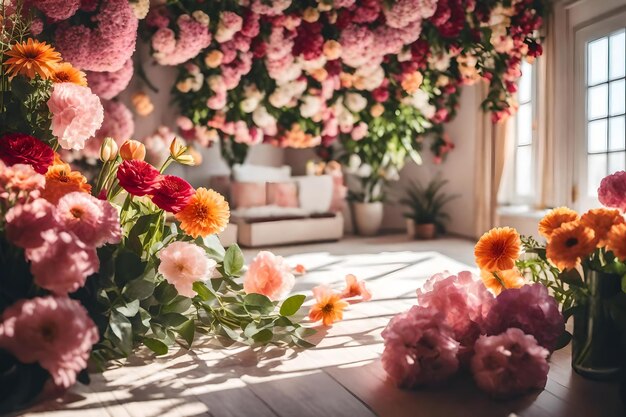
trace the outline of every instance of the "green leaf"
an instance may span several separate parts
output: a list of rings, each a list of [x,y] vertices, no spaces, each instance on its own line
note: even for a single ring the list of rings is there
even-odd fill
[[[299,338],[305,339],[316,334],[317,332],[316,330],[311,328],[305,327],[300,327],[294,331]]]
[[[152,338],[144,338],[143,341],[144,345],[148,347],[151,350],[158,355],[163,355],[167,354],[168,350],[168,348],[166,344],[159,340]]]
[[[154,290],[154,296],[159,303],[163,304],[167,304],[171,302],[178,294],[178,293],[174,286],[170,284],[166,281],[162,281]]]
[[[306,296],[301,294],[296,294],[286,299],[282,304],[280,311],[281,316],[291,316],[297,313],[298,309],[299,310],[306,298]]]
[[[207,253],[210,257],[218,262],[222,262],[225,256],[225,250],[219,239],[216,235],[210,235],[203,238],[200,237],[196,239],[196,243],[204,248]]]
[[[126,317],[130,318],[135,316],[138,313],[139,309],[140,303],[138,299],[134,299],[134,300],[129,302],[124,305],[116,307],[115,310],[117,311]]]
[[[311,343],[296,336],[292,336],[292,340],[295,345],[304,348],[310,348],[315,347],[315,345]]]
[[[176,296],[173,301],[163,307],[161,311],[164,313],[172,313],[170,312],[179,313],[184,313],[189,310],[192,304],[192,299],[182,296]]]
[[[626,293],[626,276],[625,274],[622,278],[621,283],[621,287],[623,292]]]
[[[112,310],[109,322],[109,326],[113,335],[117,338],[118,342],[118,347],[126,354],[130,354],[132,349],[133,335],[132,330],[132,326],[129,320],[124,315]]]
[[[569,344],[572,339],[572,334],[566,331],[565,331],[558,337],[556,345],[555,350],[559,350],[565,347]]]
[[[146,268],[146,262],[142,262],[140,257],[136,254],[130,251],[124,250],[119,253],[115,261],[115,277],[117,282],[121,285],[123,285],[141,276]]]
[[[273,332],[269,329],[264,329],[252,336],[253,340],[258,343],[266,343],[272,340],[273,334]]]
[[[129,282],[124,288],[122,293],[127,299],[134,300],[142,300],[146,299],[152,295],[154,291],[155,287],[155,283],[144,279],[137,279]]]
[[[170,327],[177,327],[185,323],[188,319],[187,317],[179,313],[167,313],[159,316],[156,320],[164,325]]]
[[[229,247],[225,254],[223,263],[224,271],[228,276],[240,276],[245,262],[242,251],[237,244],[233,244],[233,245]]]
[[[580,287],[584,287],[584,282],[579,272],[575,268],[570,270],[565,270],[559,274],[558,279],[566,283],[571,286]]]
[[[247,311],[251,313],[255,312],[262,315],[271,313],[275,309],[275,304],[267,297],[261,294],[252,293],[248,294],[244,297],[244,306]]]
[[[181,325],[175,331],[183,338],[186,343],[185,348],[190,349],[194,339],[195,333],[195,322],[192,318]]]
[[[198,281],[193,283],[193,289],[203,301],[208,301],[212,300],[216,298],[215,294],[202,282]]]

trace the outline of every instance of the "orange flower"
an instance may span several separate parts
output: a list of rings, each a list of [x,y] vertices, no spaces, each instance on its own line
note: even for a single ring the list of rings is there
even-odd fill
[[[363,301],[367,301],[371,299],[372,295],[370,291],[367,287],[365,281],[359,281],[353,274],[349,274],[345,276],[346,283],[346,287],[341,294],[341,298],[351,298],[361,296]]]
[[[539,233],[547,239],[551,238],[553,232],[563,224],[580,219],[578,213],[566,207],[560,207],[550,210],[539,223]]]
[[[612,227],[616,225],[625,223],[624,219],[619,211],[612,209],[601,208],[597,209],[593,209],[582,215],[581,219],[581,223],[585,226],[592,229],[595,233],[595,237],[597,242],[597,247],[604,247],[607,243],[607,236]]]
[[[302,275],[306,274],[307,271],[303,264],[298,264],[292,269],[292,273],[299,275]]]
[[[134,140],[128,140],[119,148],[119,154],[123,160],[135,160],[144,161],[146,154],[146,149],[144,144],[138,141]]]
[[[484,285],[496,295],[500,294],[502,290],[512,288],[519,288],[526,283],[526,279],[522,276],[517,268],[507,270],[490,272],[488,271],[481,271],[481,277]]]
[[[418,91],[423,81],[423,76],[420,72],[416,71],[405,75],[401,83],[402,88],[409,94],[413,94]]]
[[[60,54],[51,46],[45,43],[29,38],[26,42],[14,44],[5,54],[10,57],[4,64],[8,67],[7,72],[10,77],[20,74],[32,79],[38,74],[42,79],[47,79],[51,77],[54,72],[56,66],[61,60]]]
[[[596,249],[596,240],[594,231],[581,223],[580,221],[564,223],[561,227],[553,231],[551,238],[546,247],[546,254],[548,259],[560,270],[573,269],[583,260],[581,259],[588,256]]]
[[[198,188],[186,206],[175,216],[181,223],[181,229],[191,236],[195,238],[199,236],[205,236],[222,232],[226,227],[228,223],[230,214],[229,206],[222,195],[211,189],[202,188]]]
[[[614,225],[608,234],[607,241],[607,249],[612,251],[615,256],[622,262],[626,261],[626,223],[622,223],[620,224]]]
[[[309,314],[310,319],[315,322],[322,320],[325,326],[330,326],[335,322],[343,319],[343,310],[349,305],[346,301],[342,300],[340,295],[326,286],[318,286],[312,289],[316,302],[311,308]]]
[[[495,228],[484,234],[479,240],[475,247],[475,253],[476,262],[481,270],[494,271],[500,271],[512,269],[515,265],[515,262],[518,258],[521,248],[521,240],[519,234],[514,228],[507,227]]]
[[[67,82],[76,84],[82,86],[87,86],[87,81],[85,73],[75,68],[69,63],[64,62],[55,66],[52,77],[53,82],[58,83],[62,83]]]
[[[70,166],[56,158],[54,164],[49,167],[45,176],[46,180],[45,187],[40,196],[55,205],[65,195],[72,192],[80,192],[91,193],[91,187],[87,182],[87,180],[80,172],[72,171]]]

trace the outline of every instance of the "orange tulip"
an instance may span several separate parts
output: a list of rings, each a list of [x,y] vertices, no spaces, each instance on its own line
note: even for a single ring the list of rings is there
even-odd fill
[[[120,155],[123,160],[137,160],[144,161],[146,154],[146,150],[144,144],[135,140],[127,140],[120,148]]]

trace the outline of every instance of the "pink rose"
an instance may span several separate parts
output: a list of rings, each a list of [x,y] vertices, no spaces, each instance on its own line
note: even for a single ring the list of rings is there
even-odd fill
[[[49,296],[20,301],[4,310],[0,327],[0,347],[11,353],[22,363],[38,363],[50,373],[55,384],[60,387],[68,388],[75,383],[77,373],[87,367],[87,362],[92,346],[99,341],[98,329],[79,302],[68,298]]]
[[[386,344],[381,358],[383,367],[391,379],[400,387],[410,388],[421,385],[435,385],[444,381],[457,371],[459,364],[457,357],[459,343],[454,340],[453,331],[445,324],[443,315],[434,308],[413,306],[409,311],[396,315],[381,334]]]
[[[598,190],[598,196],[600,203],[608,207],[616,208],[626,213],[626,171],[618,171],[613,174],[608,176],[603,179]]]
[[[546,385],[549,366],[546,360],[549,354],[548,350],[538,345],[535,338],[516,328],[511,328],[498,336],[481,336],[475,344],[475,354],[472,359],[471,366],[475,381],[480,388],[495,397],[506,398],[522,394],[534,389],[543,389]]]
[[[171,284],[175,286],[179,294],[188,297],[193,297],[195,294],[192,287],[194,282],[210,279],[216,267],[216,261],[209,259],[205,251],[200,247],[194,244],[186,242],[173,242],[160,251],[158,255],[161,262],[157,271]]]
[[[359,141],[365,137],[367,135],[368,131],[368,127],[366,123],[362,122],[359,122],[354,128],[351,133],[351,136],[354,141]]]
[[[295,278],[291,271],[290,267],[286,262],[283,257],[277,256],[270,252],[266,251],[260,251],[249,266],[248,270],[244,278],[244,290],[247,294],[254,293],[262,294],[275,301],[284,298],[291,290],[295,283]]]
[[[6,230],[7,240],[17,246],[27,249],[42,246],[45,242],[43,235],[44,232],[55,228],[57,224],[53,214],[55,207],[46,200],[42,199],[37,199],[29,203],[15,206],[6,213]]]
[[[64,149],[80,150],[84,148],[86,140],[95,134],[96,130],[101,126],[104,116],[104,111],[99,99],[89,88],[72,83],[56,83],[54,87],[50,98],[47,103],[48,108],[52,114],[51,130],[53,135],[57,137],[60,145]]]

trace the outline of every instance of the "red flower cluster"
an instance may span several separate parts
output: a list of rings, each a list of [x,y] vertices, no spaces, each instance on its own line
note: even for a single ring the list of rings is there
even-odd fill
[[[19,133],[5,134],[0,140],[0,158],[6,165],[11,166],[17,164],[24,164],[31,165],[36,172],[40,174],[46,174],[48,167],[54,162],[54,152],[51,147],[34,137]]]
[[[324,38],[321,33],[322,25],[318,22],[312,23],[304,22],[297,28],[297,35],[294,42],[293,52],[295,56],[302,55],[305,60],[314,60],[318,58],[322,55],[323,51]]]

